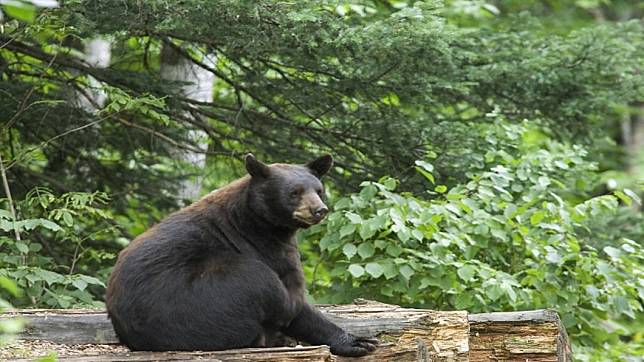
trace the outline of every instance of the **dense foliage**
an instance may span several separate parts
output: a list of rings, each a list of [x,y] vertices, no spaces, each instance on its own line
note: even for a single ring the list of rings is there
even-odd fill
[[[618,111],[615,106],[637,99],[642,90],[638,56],[642,51],[641,26],[635,22],[579,29],[564,35],[543,35],[548,30],[531,17],[519,16],[506,21],[491,21],[476,27],[461,28],[445,21],[438,2],[417,3],[397,11],[350,11],[340,18],[331,3],[309,2],[191,1],[176,7],[164,2],[73,1],[42,16],[37,26],[6,25],[2,36],[3,86],[11,95],[0,104],[3,113],[16,115],[12,122],[13,158],[35,157],[28,147],[89,123],[87,115],[68,101],[71,86],[77,90],[88,82],[87,74],[107,84],[108,96],[164,97],[165,102],[150,106],[150,111],[120,108],[91,118],[101,126],[78,129],[73,135],[41,148],[48,163],[42,170],[21,162],[13,173],[34,176],[15,187],[24,192],[47,181],[63,191],[65,185],[75,184],[87,191],[99,189],[115,194],[134,192],[147,201],[162,205],[167,198],[136,187],[133,180],[171,191],[173,177],[149,172],[176,144],[168,143],[168,137],[188,149],[196,146],[187,135],[188,129],[202,129],[211,139],[207,153],[215,159],[251,148],[264,159],[304,160],[321,151],[334,152],[342,171],[334,176],[345,190],[365,179],[388,174],[405,180],[406,190],[421,182],[413,171],[414,161],[430,150],[442,155],[434,164],[442,175],[463,181],[468,165],[477,162],[476,156],[463,151],[463,144],[479,145],[483,141],[478,133],[469,132],[470,125],[483,122],[487,113],[498,111],[518,119],[525,117],[558,126],[557,136],[585,137]],[[216,74],[214,102],[195,102],[180,95],[178,85],[159,77],[161,51],[164,46]],[[114,51],[111,67],[107,70],[90,68],[77,57],[76,40],[106,34],[112,39]],[[218,57],[214,67],[201,61],[209,53]],[[115,153],[119,159],[136,159],[135,163],[114,162]],[[44,117],[52,122],[33,122]],[[37,77],[43,70],[48,77]],[[20,106],[26,100],[31,107]],[[80,160],[86,167],[75,166]]]
[[[314,300],[347,302],[356,296],[411,306],[480,311],[554,307],[563,317],[580,360],[628,359],[643,353],[644,227],[640,197],[644,183],[643,151],[629,147],[625,125],[641,116],[644,93],[644,30],[640,19],[644,10],[627,0],[541,1],[284,1],[192,0],[180,1],[0,1],[0,166],[8,178],[0,208],[0,307],[92,307],[102,307],[104,284],[119,250],[143,230],[182,204],[177,192],[180,183],[202,174],[204,193],[243,174],[238,155],[251,150],[263,160],[298,162],[327,151],[337,159],[328,190],[335,209],[324,224],[309,229],[301,244]],[[213,101],[194,100],[183,93],[185,82],[164,78],[168,58],[214,74]],[[86,59],[84,47],[94,39],[107,39],[112,50],[109,68],[98,67]],[[207,165],[198,168],[179,153],[205,153]]]
[[[588,160],[586,151],[581,146],[569,146],[536,136],[534,132],[519,126],[510,126],[502,124],[513,149],[487,153],[486,159],[494,167],[453,188],[434,184],[431,163],[418,161],[419,171],[428,178],[426,197],[396,192],[397,180],[385,177],[378,182],[364,182],[360,192],[338,200],[326,224],[313,227],[308,235],[315,243],[317,258],[308,261],[316,273],[312,275],[314,295],[333,302],[348,302],[357,297],[373,298],[399,304],[436,308],[463,309],[471,311],[517,310],[556,308],[574,341],[578,343],[620,343],[616,333],[632,336],[641,331],[644,291],[644,251],[639,243],[625,237],[606,241],[591,232],[593,223],[615,217],[619,201],[640,203],[639,197],[631,190],[616,191],[614,195],[588,196],[596,166]]]
[[[92,286],[105,287],[103,280],[107,279],[108,271],[104,266],[106,260],[113,262],[115,254],[104,249],[115,249],[109,245],[115,239],[114,228],[107,223],[111,218],[105,211],[93,206],[106,203],[106,196],[101,193],[70,193],[57,197],[45,189],[37,188],[27,195],[25,200],[17,205],[22,220],[14,222],[10,213],[5,210],[0,210],[0,229],[14,235],[20,235],[20,240],[15,237],[0,236],[0,261],[4,267],[0,271],[0,277],[15,280],[22,293],[12,300],[15,307],[68,308],[75,306],[100,307],[104,304],[96,300],[89,290]],[[108,245],[104,248],[97,247],[97,243],[104,240]],[[88,239],[94,242],[93,248],[84,245]]]

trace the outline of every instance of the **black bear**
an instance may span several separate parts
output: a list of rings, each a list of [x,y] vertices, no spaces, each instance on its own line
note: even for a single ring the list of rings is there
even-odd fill
[[[375,349],[377,340],[353,337],[327,319],[304,299],[305,285],[295,235],[297,230],[320,222],[329,211],[323,201],[323,186],[320,179],[332,166],[333,160],[328,154],[305,165],[279,164],[265,165],[249,153],[244,160],[249,175],[211,193],[195,203],[171,215],[138,237],[120,253],[108,284],[106,301],[109,316],[120,341],[133,350],[163,351],[170,350],[217,350],[237,348],[274,346],[283,335],[311,344],[330,345],[332,353],[347,356],[362,356]]]

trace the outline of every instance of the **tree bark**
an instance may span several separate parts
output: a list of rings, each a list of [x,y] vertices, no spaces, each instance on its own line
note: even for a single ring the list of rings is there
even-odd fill
[[[102,108],[107,100],[107,95],[102,89],[102,85],[100,81],[90,75],[87,75],[88,80],[88,84],[83,92],[75,92],[74,96],[77,106],[89,113],[94,113]],[[111,59],[111,42],[105,39],[93,39],[85,44],[83,53],[85,62],[89,65],[95,68],[102,69],[106,68],[110,65]]]
[[[498,361],[571,361],[571,352],[566,333],[556,313],[548,310],[521,312],[475,314],[468,315],[465,311],[440,312],[422,309],[410,309],[374,302],[359,301],[355,304],[338,306],[320,306],[321,311],[330,319],[353,335],[378,338],[382,343],[375,352],[358,360],[373,361]],[[56,343],[49,348],[59,351],[59,359],[67,361],[103,361],[112,360],[127,361],[178,360],[237,361],[347,361],[351,359],[332,355],[326,346],[266,348],[233,350],[212,352],[129,352],[119,345],[110,323],[104,311],[88,310],[21,310],[0,315],[0,319],[20,317],[27,318],[29,326],[21,338],[29,343],[45,341]],[[73,356],[73,351],[86,349],[88,344],[114,348],[114,352],[107,351],[97,354]]]
[[[566,332],[558,317],[557,313],[551,310],[542,310],[540,311],[510,312],[475,314],[469,316],[470,329],[469,354],[469,361],[516,361],[545,362],[570,361],[572,353]]]
[[[165,79],[176,82],[183,82],[184,84],[181,88],[181,92],[185,97],[195,101],[211,103],[213,98],[214,74],[200,67],[184,57],[168,45],[164,45],[161,54],[161,76]],[[185,150],[176,150],[176,155],[182,160],[191,166],[198,173],[192,177],[183,181],[179,188],[178,200],[182,203],[186,204],[199,198],[201,194],[201,189],[203,177],[201,172],[206,165],[207,133],[201,130],[189,130],[188,137],[202,152],[193,152]],[[206,54],[203,62],[214,67],[214,58]],[[193,117],[189,113],[185,117]]]

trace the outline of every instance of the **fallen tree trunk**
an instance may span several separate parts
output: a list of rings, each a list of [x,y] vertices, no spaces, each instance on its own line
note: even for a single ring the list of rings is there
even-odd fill
[[[566,331],[560,321],[557,313],[551,310],[541,310],[537,311],[513,312],[504,312],[477,314],[470,314],[469,319],[470,326],[469,361],[528,361],[532,362],[565,361],[571,360],[571,350]]]
[[[334,306],[320,306],[321,310],[332,320],[352,334],[363,337],[376,337],[381,341],[381,345],[376,352],[359,360],[382,361],[394,360],[404,361],[570,361],[570,347],[564,330],[556,313],[551,311],[541,311],[475,314],[469,315],[464,311],[442,312],[429,310],[401,308],[397,306],[365,301],[350,305]],[[119,345],[105,312],[93,310],[20,310],[0,315],[0,319],[21,317],[27,319],[28,327],[20,337],[26,344],[47,341],[51,349],[59,351],[59,359],[67,361],[184,361],[198,359],[204,361],[343,361],[352,359],[332,355],[326,346],[259,348],[210,352],[130,352]],[[88,349],[89,353],[75,353],[74,346],[114,345],[115,351]],[[22,361],[19,355],[14,355],[12,361]]]

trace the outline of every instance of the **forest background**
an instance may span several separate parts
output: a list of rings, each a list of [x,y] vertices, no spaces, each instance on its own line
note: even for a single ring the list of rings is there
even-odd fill
[[[105,283],[118,253],[129,241],[167,214],[244,174],[241,156],[250,150],[266,162],[305,162],[323,153],[331,153],[337,161],[326,183],[332,211],[326,221],[301,234],[302,255],[311,301],[347,303],[358,297],[407,306],[476,312],[553,308],[559,312],[574,344],[575,357],[580,361],[639,360],[644,353],[644,218],[640,199],[644,188],[644,2],[621,0],[394,1],[318,1],[134,0],[104,1],[2,0],[0,24],[0,148],[3,198],[0,202],[0,306],[55,308],[104,307]],[[5,336],[20,326],[6,323],[1,326]]]

